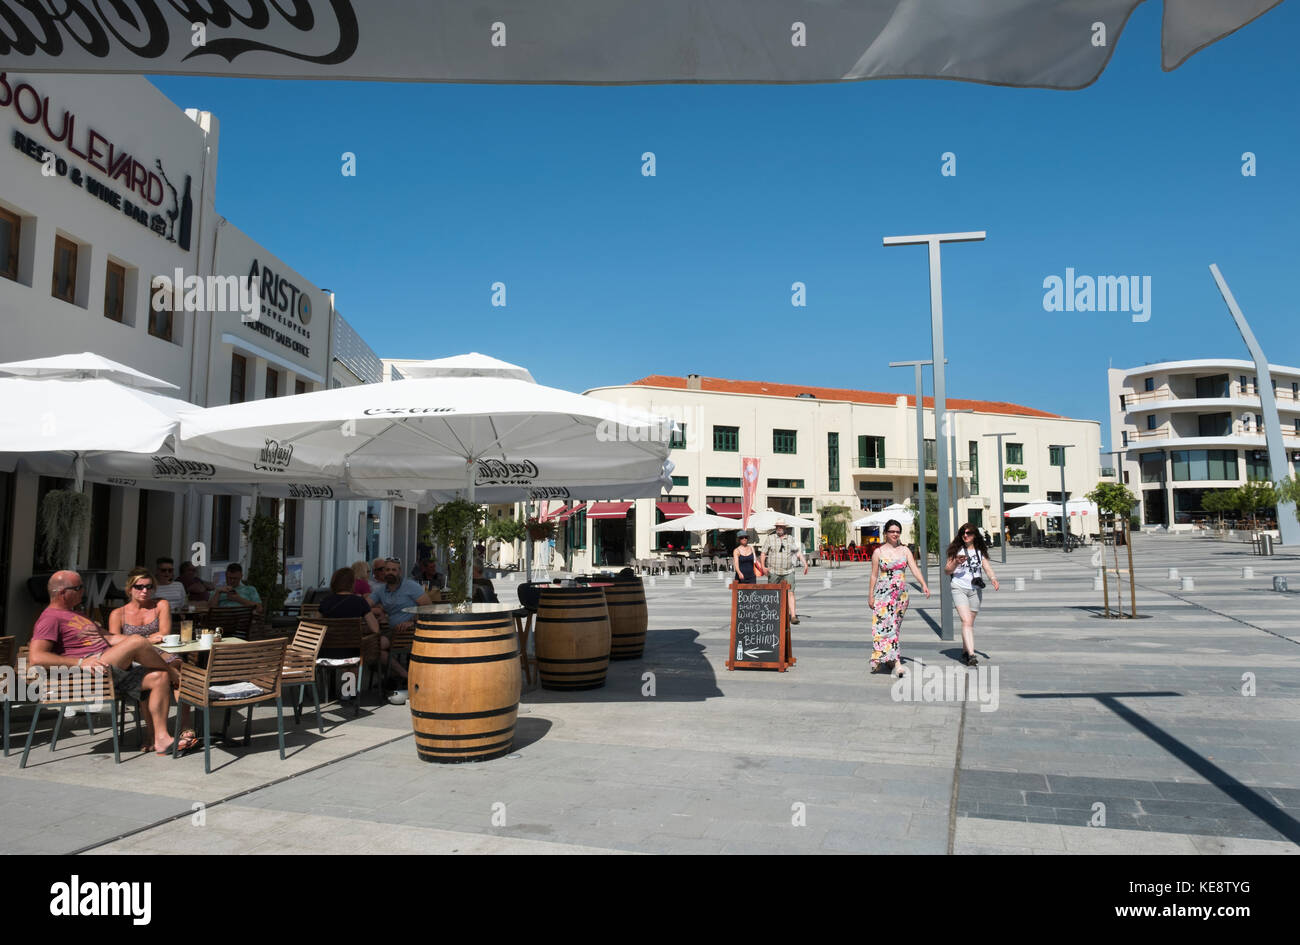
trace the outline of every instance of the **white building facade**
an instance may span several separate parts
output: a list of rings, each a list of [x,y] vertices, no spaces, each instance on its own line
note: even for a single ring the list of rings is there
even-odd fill
[[[1253,362],[1239,359],[1196,359],[1157,363],[1108,371],[1113,451],[1121,458],[1124,481],[1142,501],[1142,523],[1186,531],[1211,518],[1201,505],[1206,492],[1235,488],[1247,482],[1295,475],[1300,469],[1300,368],[1270,365],[1268,379],[1259,379]],[[1287,455],[1287,470],[1270,471],[1259,390],[1261,383],[1270,383],[1275,396]]]
[[[382,370],[378,359],[334,310],[332,297],[214,211],[219,125],[210,113],[180,110],[141,76],[4,75],[0,80],[0,257],[0,362],[91,351],[178,385],[177,397],[205,406],[311,391],[347,383],[379,382]],[[87,481],[93,519],[80,544],[79,568],[116,579],[119,587],[126,571],[165,555],[184,561],[200,542],[205,574],[241,557],[240,520],[248,518],[252,502],[247,496],[160,491]],[[390,530],[394,516],[379,503],[287,499],[262,503],[285,524],[286,580],[308,586],[328,577],[334,567],[365,556],[370,547],[393,548],[394,535],[376,530],[386,512]],[[28,579],[53,565],[39,559],[38,510],[43,493],[69,484],[58,478],[34,475],[12,460],[0,467],[0,608],[5,633],[27,638],[39,607],[28,592]],[[178,292],[160,307],[151,303],[163,276],[173,281],[181,277],[253,276],[264,305],[256,322],[227,304],[214,312],[207,298],[196,312]]]
[[[817,521],[822,507],[833,504],[864,510],[915,500],[918,470],[915,396],[699,377],[655,376],[623,386],[598,388],[586,394],[674,418],[683,429],[672,451],[674,486],[670,495],[630,501],[616,495],[563,517],[557,549],[570,569],[616,566],[683,543],[681,533],[653,533],[652,527],[690,510],[737,516],[742,498],[741,461],[745,456],[759,459],[759,476],[754,505]],[[952,415],[947,432],[958,462],[953,489],[958,519],[996,531],[998,476],[997,440],[983,434],[1014,433],[1004,440],[1004,467],[1024,473],[1002,483],[1005,509],[1034,500],[1058,500],[1061,488],[1060,470],[1050,446],[1065,445],[1065,490],[1068,497],[1081,497],[1099,482],[1100,423],[1071,419],[1014,404],[948,399]],[[932,402],[925,400],[923,411],[927,486],[935,487],[935,434]],[[819,542],[818,529],[805,529],[801,537],[809,550]]]

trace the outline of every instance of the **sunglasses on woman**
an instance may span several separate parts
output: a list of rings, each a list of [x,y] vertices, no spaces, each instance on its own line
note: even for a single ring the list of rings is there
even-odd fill
[[[154,589],[154,584],[134,584],[131,589],[138,591],[149,591]]]

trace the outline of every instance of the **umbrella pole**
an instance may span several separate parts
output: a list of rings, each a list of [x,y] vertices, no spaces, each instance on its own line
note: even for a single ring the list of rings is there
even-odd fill
[[[74,458],[74,491],[80,495],[84,486],[85,466],[84,455],[79,451]],[[68,569],[76,570],[80,547],[81,533],[72,535],[69,552]]]
[[[533,541],[531,536],[526,534],[524,541],[524,581],[528,582],[532,581],[533,554]],[[524,502],[524,512],[525,522],[532,514],[532,503],[530,499]]]
[[[466,547],[467,551],[465,563],[467,602],[472,602],[473,583],[474,539],[474,526],[470,523],[466,539]],[[474,465],[471,461],[467,466],[467,493],[469,503],[474,503],[475,490],[474,477]]]

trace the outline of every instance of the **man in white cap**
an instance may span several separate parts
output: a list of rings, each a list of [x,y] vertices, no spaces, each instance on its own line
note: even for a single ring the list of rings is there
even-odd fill
[[[759,566],[767,572],[768,584],[785,582],[788,586],[787,599],[791,625],[798,624],[799,620],[797,614],[794,591],[796,580],[795,562],[802,566],[804,575],[808,574],[809,566],[799,541],[787,533],[788,529],[787,523],[782,518],[775,521],[775,532],[764,540]]]

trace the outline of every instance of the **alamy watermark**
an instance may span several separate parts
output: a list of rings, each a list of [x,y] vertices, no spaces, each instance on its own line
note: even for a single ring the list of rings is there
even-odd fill
[[[618,406],[628,412],[628,417],[602,420],[597,424],[596,437],[599,442],[672,442],[673,448],[693,452],[699,448],[699,436],[704,427],[703,409],[699,407],[661,405],[647,406],[619,401]],[[641,418],[648,422],[636,422]]]
[[[1132,314],[1132,322],[1137,323],[1150,321],[1152,293],[1150,276],[1076,276],[1074,268],[1066,268],[1064,278],[1052,274],[1043,280],[1043,309],[1050,312],[1127,312]]]
[[[101,673],[91,668],[72,666],[30,666],[21,675],[13,666],[0,666],[0,701],[39,703],[47,691],[56,691],[63,695],[73,697],[83,694],[89,696],[82,705],[92,711],[102,711],[106,706],[102,699],[105,689],[100,680],[102,673],[111,672],[106,667]]]
[[[981,665],[974,668],[950,665],[943,668],[926,664],[917,658],[906,676],[895,680],[891,687],[891,697],[896,702],[978,702],[980,712],[994,712],[999,706],[999,670],[997,666]]]
[[[210,275],[203,277],[193,274],[186,276],[181,268],[177,268],[172,276],[163,275],[153,278],[151,286],[151,306],[155,312],[239,312],[244,323],[260,321],[261,305],[255,278],[230,275]]]

